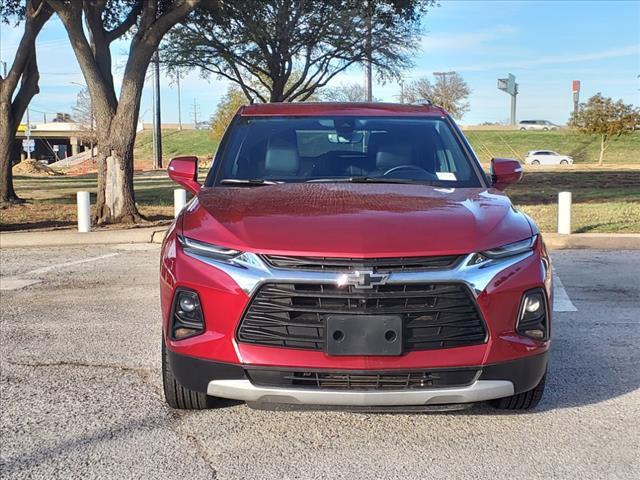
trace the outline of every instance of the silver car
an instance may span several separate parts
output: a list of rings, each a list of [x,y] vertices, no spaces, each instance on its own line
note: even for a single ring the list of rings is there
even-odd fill
[[[569,156],[560,154],[554,151],[546,150],[535,150],[527,152],[525,159],[525,164],[532,165],[566,165],[573,164],[573,158]]]
[[[523,131],[530,130],[540,130],[545,131],[554,130],[558,130],[560,127],[547,120],[521,120],[518,125],[519,130]]]

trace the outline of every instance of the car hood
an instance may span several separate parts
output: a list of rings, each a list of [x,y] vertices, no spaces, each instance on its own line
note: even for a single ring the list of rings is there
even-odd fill
[[[449,189],[407,184],[294,183],[252,187],[225,187],[203,188],[185,210],[182,219],[183,235],[202,241],[240,250],[273,254],[362,257],[423,256],[467,253],[495,247],[529,237],[532,231],[527,217],[513,208],[507,196],[493,189]]]

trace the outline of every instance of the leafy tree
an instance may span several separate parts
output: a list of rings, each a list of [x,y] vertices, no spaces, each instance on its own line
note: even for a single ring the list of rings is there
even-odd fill
[[[43,0],[0,0],[0,21],[7,23],[19,22],[24,24],[24,31],[11,65],[5,77],[4,72],[0,71],[0,207],[22,202],[15,192],[13,184],[12,167],[12,156],[15,136],[21,120],[31,100],[39,91],[39,73],[36,61],[36,38],[45,24],[51,18],[52,12]]]
[[[610,144],[611,140],[632,132],[640,125],[640,110],[630,104],[626,104],[621,100],[614,102],[611,98],[603,97],[601,93],[598,93],[579,105],[578,111],[572,113],[569,124],[582,133],[600,135],[600,146],[599,165],[603,165],[605,153]]]
[[[431,83],[427,77],[421,78],[410,83],[407,88],[405,95],[409,103],[416,103],[422,101],[429,101],[443,108],[454,118],[459,119],[469,110],[469,104],[467,100],[471,92],[467,84],[459,73],[455,72],[449,72],[436,75],[435,83]]]
[[[203,6],[190,15],[187,22],[173,30],[165,43],[163,54],[166,63],[173,68],[198,68],[205,74],[211,74],[228,79],[239,86],[249,101],[274,102],[306,100],[338,74],[355,64],[370,61],[381,80],[392,78],[411,64],[410,55],[417,48],[421,17],[435,0],[287,0],[220,0],[216,2],[203,2]]]
[[[242,90],[236,85],[230,85],[225,94],[220,100],[212,117],[211,123],[212,129],[211,135],[215,140],[220,141],[227,127],[233,118],[238,109],[242,106],[248,104],[248,101]]]
[[[141,219],[135,203],[133,184],[133,150],[142,92],[147,69],[153,55],[165,34],[200,4],[200,0],[77,0],[45,0],[57,14],[65,28],[88,87],[96,119],[98,182],[95,223],[135,222]],[[115,40],[129,38],[129,52],[122,78],[121,86],[116,93],[110,47]]]
[[[73,115],[73,120],[80,126],[79,135],[84,144],[96,145],[97,139],[95,127],[95,116],[90,96],[87,88],[83,88],[77,95],[76,105],[72,107]]]

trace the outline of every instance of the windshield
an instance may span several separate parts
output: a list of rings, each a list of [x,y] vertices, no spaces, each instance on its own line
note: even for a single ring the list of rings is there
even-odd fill
[[[466,154],[446,121],[439,118],[344,117],[240,117],[232,127],[229,138],[214,165],[215,172],[210,175],[207,184],[236,186],[243,185],[263,185],[282,182],[336,182],[343,181],[409,183],[421,183],[449,187],[481,187],[480,180],[472,164],[473,160]]]

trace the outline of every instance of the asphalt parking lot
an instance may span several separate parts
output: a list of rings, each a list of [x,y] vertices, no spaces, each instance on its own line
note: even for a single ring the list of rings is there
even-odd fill
[[[554,264],[565,290],[555,314],[552,357],[546,394],[536,411],[522,414],[499,413],[482,405],[456,413],[401,414],[253,410],[242,404],[230,404],[218,410],[185,413],[170,410],[162,399],[160,373],[160,314],[157,285],[158,245],[134,245],[23,249],[6,249],[1,252],[0,397],[1,443],[0,478],[201,478],[236,479],[343,478],[347,479],[434,478],[637,478],[640,461],[640,252],[560,251],[553,254]]]

